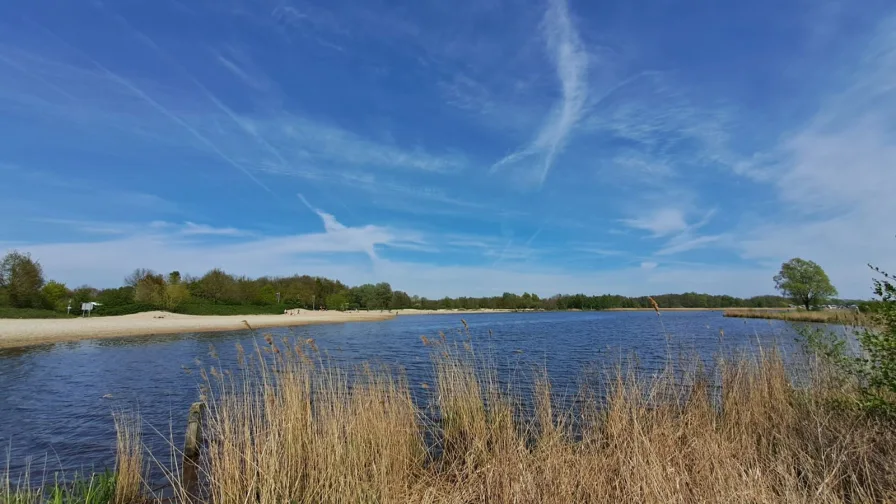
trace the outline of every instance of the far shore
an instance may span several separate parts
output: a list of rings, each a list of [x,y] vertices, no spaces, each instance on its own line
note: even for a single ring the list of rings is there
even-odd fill
[[[432,315],[458,315],[512,313],[535,313],[543,310],[521,309],[438,309],[432,310],[410,309],[387,311],[311,311],[297,310],[291,314],[207,316],[184,315],[161,311],[154,311],[128,315],[85,318],[55,319],[0,319],[0,349],[15,348],[54,343],[133,336],[147,336],[197,332],[216,332],[262,328],[357,322],[373,322],[393,319],[397,316]],[[726,308],[660,308],[660,311],[722,311]],[[604,311],[655,311],[651,308],[615,308]],[[739,309],[753,312],[781,310],[773,308],[757,309]],[[574,309],[564,311],[584,311]]]
[[[317,324],[381,321],[395,318],[395,313],[379,312],[302,311],[294,315],[264,315],[198,316],[178,314],[161,311],[145,312],[131,315],[64,319],[0,319],[0,349],[24,347],[52,343],[131,336],[145,336],[197,332],[212,332],[238,330],[252,328],[284,327]]]

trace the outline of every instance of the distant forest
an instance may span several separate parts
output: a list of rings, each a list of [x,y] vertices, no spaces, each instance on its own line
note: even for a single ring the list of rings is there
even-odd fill
[[[5,257],[0,275],[0,307],[49,310],[65,313],[71,302],[72,311],[77,312],[82,302],[94,301],[101,304],[95,313],[105,315],[125,314],[157,309],[196,314],[230,314],[279,313],[288,308],[343,310],[442,309],[489,309],[600,310],[618,308],[648,308],[652,306],[647,296],[635,297],[612,295],[559,294],[544,298],[527,292],[520,294],[506,292],[500,296],[429,299],[393,289],[389,283],[367,284],[351,287],[330,278],[306,276],[248,278],[229,274],[219,269],[213,269],[200,277],[184,275],[176,271],[164,275],[147,269],[138,269],[126,277],[122,287],[105,289],[82,286],[71,288],[59,282],[45,280],[41,266],[27,254],[14,252]],[[745,299],[724,295],[685,293],[681,294],[657,294],[652,296],[661,308],[787,307],[790,301],[778,296],[759,296]]]

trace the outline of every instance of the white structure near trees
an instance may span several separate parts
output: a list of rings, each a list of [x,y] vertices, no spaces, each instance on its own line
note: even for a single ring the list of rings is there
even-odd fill
[[[86,302],[81,304],[82,316],[86,316],[89,317],[91,313],[96,306],[101,306],[101,303],[93,302]]]

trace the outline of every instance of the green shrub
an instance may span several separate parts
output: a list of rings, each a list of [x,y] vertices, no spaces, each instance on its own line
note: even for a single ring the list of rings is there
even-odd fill
[[[875,267],[871,267],[883,277],[874,280],[874,292],[880,302],[876,310],[872,312],[873,327],[866,329],[859,334],[859,341],[865,354],[860,358],[865,381],[865,393],[869,406],[884,409],[891,413],[896,413],[896,277]]]
[[[152,304],[140,303],[132,303],[128,304],[115,306],[107,306],[103,305],[95,308],[92,316],[114,316],[134,314],[139,313],[158,310],[158,308]]]
[[[241,304],[239,305],[227,304],[186,303],[173,309],[174,312],[183,314],[194,315],[251,315],[274,314],[282,314],[286,308],[292,308],[292,306],[280,305],[259,305]]]
[[[860,347],[858,355],[848,354],[846,341],[843,337],[821,329],[804,326],[797,329],[803,338],[807,350],[834,367],[842,379],[852,381],[859,387],[861,405],[867,410],[888,415],[896,415],[896,277],[883,271],[876,267],[870,267],[882,277],[873,280],[873,290],[877,298],[870,313],[872,323],[858,332],[857,337]]]

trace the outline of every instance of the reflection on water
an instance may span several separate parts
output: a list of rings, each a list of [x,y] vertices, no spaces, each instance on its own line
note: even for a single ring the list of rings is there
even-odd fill
[[[462,328],[459,315],[402,317],[386,322],[321,325],[221,333],[198,333],[71,342],[0,351],[0,445],[9,450],[10,473],[19,475],[29,463],[38,481],[45,471],[51,480],[53,472],[111,467],[114,463],[114,431],[112,411],[137,408],[146,423],[144,438],[155,456],[167,464],[169,442],[181,446],[185,418],[190,404],[198,398],[200,377],[195,371],[200,365],[227,369],[237,367],[236,343],[249,348],[267,332],[277,338],[314,338],[321,351],[335,363],[378,362],[403,369],[416,395],[427,397],[421,383],[433,383],[429,350],[421,342],[420,336],[437,337],[440,330],[455,336]],[[796,351],[793,331],[785,322],[748,319],[726,319],[718,312],[667,312],[660,321],[653,312],[585,312],[581,313],[484,314],[466,315],[476,347],[492,355],[502,381],[513,382],[523,369],[546,369],[557,391],[572,397],[582,378],[600,375],[600,365],[636,355],[639,364],[647,369],[662,366],[668,351],[709,359],[719,351],[777,345],[787,354]],[[218,356],[210,357],[210,344]]]

